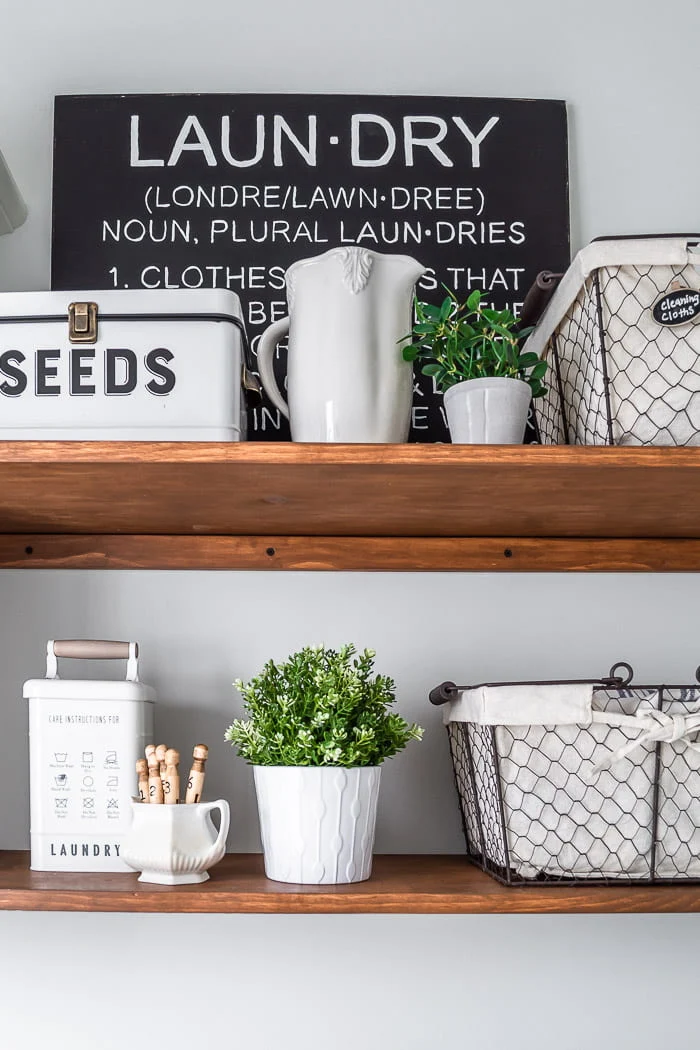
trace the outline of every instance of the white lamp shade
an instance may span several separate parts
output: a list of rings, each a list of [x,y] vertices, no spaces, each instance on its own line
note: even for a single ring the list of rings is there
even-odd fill
[[[27,216],[27,209],[13,177],[1,153],[0,154],[0,235],[10,233],[22,224]]]

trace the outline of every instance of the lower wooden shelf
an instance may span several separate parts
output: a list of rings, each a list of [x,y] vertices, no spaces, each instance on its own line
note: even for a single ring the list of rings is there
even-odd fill
[[[169,887],[138,883],[136,875],[120,874],[47,873],[30,871],[27,852],[0,852],[0,909],[30,911],[204,913],[549,913],[700,912],[700,885],[590,886],[537,885],[506,888],[468,863],[464,856],[426,855],[380,855],[375,858],[373,876],[368,882],[345,886],[305,886],[272,882],[264,877],[261,855],[229,854],[212,872],[210,881],[202,885]]]

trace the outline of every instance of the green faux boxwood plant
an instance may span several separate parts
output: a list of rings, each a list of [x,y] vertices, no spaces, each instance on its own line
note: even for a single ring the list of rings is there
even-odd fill
[[[446,287],[448,294],[439,307],[415,301],[416,320],[412,331],[402,342],[409,341],[402,351],[404,360],[422,364],[422,374],[433,377],[439,391],[443,393],[456,384],[467,380],[499,377],[521,379],[530,386],[533,399],[547,393],[543,381],[548,364],[532,352],[522,353],[521,343],[532,329],[518,329],[519,321],[510,310],[496,310],[483,305],[483,295],[477,288],[463,303]]]
[[[245,684],[239,680],[234,683],[242,694],[248,719],[235,719],[225,735],[245,760],[256,766],[329,766],[352,767],[375,766],[402,750],[411,739],[421,739],[422,730],[389,709],[395,701],[395,682],[387,676],[372,674],[375,652],[368,649],[357,655],[354,645],[344,645],[338,650],[322,647],[306,647],[279,664],[268,660],[261,673]]]

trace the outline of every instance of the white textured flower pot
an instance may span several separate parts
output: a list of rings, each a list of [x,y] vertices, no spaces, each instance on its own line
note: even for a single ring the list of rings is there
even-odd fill
[[[255,766],[254,771],[266,875],[275,881],[308,884],[338,884],[365,881],[371,874],[377,803],[381,767],[273,767]]]
[[[444,402],[452,443],[485,444],[519,444],[523,441],[531,397],[531,388],[526,382],[513,378],[498,377],[466,380],[451,387],[444,393]]]

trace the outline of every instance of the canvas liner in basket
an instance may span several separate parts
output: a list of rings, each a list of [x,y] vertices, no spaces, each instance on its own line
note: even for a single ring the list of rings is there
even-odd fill
[[[549,361],[546,396],[534,402],[535,416],[542,444],[643,445],[700,445],[700,294],[700,254],[693,250],[700,240],[699,234],[669,236],[602,239],[593,242],[577,254],[524,347]],[[674,310],[661,310],[660,305],[672,291],[681,307]]]
[[[650,882],[700,880],[700,686],[633,686],[630,665],[617,664],[607,678],[596,681],[539,682],[458,687],[448,682],[432,690],[431,702],[445,705],[444,711],[469,857],[501,881],[515,883],[536,879]]]

